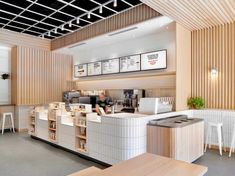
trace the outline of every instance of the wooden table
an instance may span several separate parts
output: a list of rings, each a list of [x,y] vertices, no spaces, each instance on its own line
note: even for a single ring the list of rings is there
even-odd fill
[[[88,175],[91,176],[202,176],[208,171],[207,167],[202,166],[194,164],[191,164],[181,161],[174,160],[169,158],[163,157],[156,155],[147,153],[142,155],[141,155],[129,160],[122,162],[104,170],[99,173]]]

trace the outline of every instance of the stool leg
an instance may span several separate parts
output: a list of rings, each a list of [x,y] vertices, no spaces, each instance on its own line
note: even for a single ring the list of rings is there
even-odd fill
[[[15,133],[14,124],[13,116],[11,114],[11,123],[12,125],[13,133]]]
[[[217,127],[218,140],[219,146],[219,150],[221,157],[222,155],[222,137],[221,128],[219,127]]]
[[[222,143],[224,150],[225,153],[226,151],[226,149],[224,139],[223,127],[221,126],[222,139]]]
[[[208,143],[209,136],[210,130],[210,128],[208,128],[207,133],[206,137],[207,135],[206,140],[206,142],[204,152],[206,152]]]
[[[232,137],[232,139],[230,147],[229,157],[231,157],[232,152],[234,152],[234,148],[235,138],[235,125],[234,127]]]
[[[3,116],[2,129],[2,136],[4,134],[5,122],[5,115]]]

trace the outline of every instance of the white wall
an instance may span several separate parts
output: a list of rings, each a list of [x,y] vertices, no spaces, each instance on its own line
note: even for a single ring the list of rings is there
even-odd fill
[[[0,45],[0,76],[4,73],[11,73],[11,52],[10,48],[6,47],[1,47]],[[0,78],[0,104],[10,104],[11,102],[11,83],[10,79],[4,80]]]
[[[129,55],[142,53],[146,52],[159,50],[163,49],[167,49],[167,67],[168,67],[166,71],[174,71],[176,70],[175,61],[175,26],[172,27],[167,29],[163,32],[162,31],[150,34],[137,38],[134,37],[134,36],[130,39],[122,41],[116,42],[112,42],[108,41],[105,43],[100,42],[98,47],[84,47],[83,49],[77,50],[77,51],[74,55],[74,64],[84,63],[88,63],[88,62],[106,59],[117,58],[115,57],[125,56]]]

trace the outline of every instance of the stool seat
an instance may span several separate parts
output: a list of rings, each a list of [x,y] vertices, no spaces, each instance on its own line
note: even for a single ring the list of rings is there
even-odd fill
[[[211,135],[212,131],[212,128],[215,128],[217,133],[218,141],[220,155],[222,156],[222,147],[224,144],[223,129],[222,130],[223,123],[209,122],[208,123],[207,130],[207,134],[205,148],[204,152],[205,151],[206,153],[207,146],[209,142],[209,148],[211,148],[211,143],[212,133]]]
[[[2,134],[4,134],[5,126],[5,122],[7,117],[10,118],[12,129],[13,132],[15,133],[14,123],[13,114],[12,112],[6,112],[2,113],[3,120],[2,123]]]

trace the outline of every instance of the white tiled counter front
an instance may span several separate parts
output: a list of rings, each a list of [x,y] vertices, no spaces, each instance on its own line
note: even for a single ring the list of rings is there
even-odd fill
[[[121,161],[129,159],[141,154],[145,153],[147,148],[147,124],[149,120],[163,118],[176,115],[182,114],[186,114],[190,116],[190,111],[183,111],[179,112],[174,112],[155,115],[132,114],[128,113],[122,113],[109,115],[101,117],[100,121],[88,121],[87,136],[88,134],[88,146],[89,156],[91,157],[109,164],[115,164]]]

